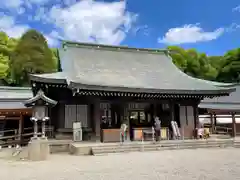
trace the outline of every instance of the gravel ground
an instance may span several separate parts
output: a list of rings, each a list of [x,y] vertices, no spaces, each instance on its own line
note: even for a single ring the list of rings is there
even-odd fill
[[[0,160],[0,179],[3,180],[177,180],[206,180],[235,180],[240,179],[240,149],[228,148],[230,149],[209,149],[164,151],[156,152],[140,152],[124,154],[113,154],[105,156],[72,156],[64,154],[51,155],[49,161],[36,162]]]

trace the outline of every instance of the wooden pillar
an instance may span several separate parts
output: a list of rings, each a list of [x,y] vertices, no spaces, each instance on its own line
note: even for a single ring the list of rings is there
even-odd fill
[[[211,128],[211,133],[213,134],[215,130],[215,120],[212,112],[210,112],[210,116]]]
[[[214,128],[217,126],[217,116],[215,112],[214,114],[214,119],[213,117],[214,123]],[[215,130],[216,129],[214,129],[214,130]]]
[[[198,128],[197,127],[197,124],[199,124],[199,117],[198,110],[198,106],[196,103],[193,107],[194,115],[194,129]]]
[[[98,100],[96,100],[94,104],[94,116],[95,132],[96,140],[100,140],[101,133],[100,124],[101,126],[100,111],[100,101]]]
[[[18,136],[19,136],[18,139],[21,144],[22,139],[23,129],[23,116],[21,112],[20,114],[19,123]]]
[[[170,101],[169,105],[170,107],[170,122],[173,121],[175,121],[175,115],[174,110],[175,106],[174,108],[174,102]]]
[[[236,137],[236,125],[235,112],[233,112],[232,115],[232,137]]]

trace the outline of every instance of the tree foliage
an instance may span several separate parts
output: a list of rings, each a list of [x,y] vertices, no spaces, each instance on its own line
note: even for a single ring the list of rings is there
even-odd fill
[[[200,53],[198,52],[194,49],[190,49],[186,50],[180,47],[176,46],[169,46],[168,49],[170,50],[170,54],[176,66],[178,66],[182,71],[191,76],[203,79],[215,81],[226,82],[239,82],[240,80],[240,48],[231,50],[227,52],[222,56],[208,56],[204,53]]]
[[[58,56],[57,49],[50,49],[47,44],[46,40],[43,35],[35,30],[30,30],[24,34],[20,39],[10,38],[4,32],[0,32],[0,79],[4,81],[7,85],[17,85],[21,86],[29,84],[27,73],[46,73],[58,71]],[[203,79],[224,82],[240,82],[240,48],[234,49],[227,52],[222,56],[208,56],[204,53],[201,53],[194,49],[186,49],[176,46],[169,46],[170,54],[176,66],[185,73],[191,76]]]
[[[54,53],[49,49],[47,42],[44,36],[40,33],[35,30],[29,30],[21,37],[18,43],[12,52],[10,56],[9,66],[11,74],[11,77],[15,84],[20,85],[28,82],[28,74],[31,73],[43,73],[54,72],[56,69],[56,62],[54,58],[53,57]]]

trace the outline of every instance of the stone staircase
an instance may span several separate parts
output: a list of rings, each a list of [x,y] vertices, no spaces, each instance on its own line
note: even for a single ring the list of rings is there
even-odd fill
[[[230,135],[222,134],[211,134],[210,138],[208,139],[231,139],[232,137]]]
[[[208,148],[215,148],[236,147],[240,147],[240,139],[239,141],[235,141],[232,139],[220,139],[218,140],[180,140],[162,141],[157,143],[149,142],[127,142],[122,144],[118,143],[109,143],[89,145],[72,144],[70,147],[70,153],[74,155],[102,155],[112,153],[123,153],[134,152],[155,151],[167,150],[186,149]]]
[[[238,148],[240,148],[240,138],[235,138],[233,143],[233,147]]]

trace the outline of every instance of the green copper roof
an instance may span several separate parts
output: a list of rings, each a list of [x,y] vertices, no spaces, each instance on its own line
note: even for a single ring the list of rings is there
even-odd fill
[[[199,105],[199,108],[212,109],[220,109],[231,110],[229,109],[236,110],[240,110],[240,85],[237,85],[236,87],[235,85],[236,91],[229,94],[231,95],[228,96],[220,97],[216,97],[211,99],[207,98],[202,101]]]
[[[234,86],[237,84],[235,83],[227,83],[219,82],[206,80],[200,79],[198,79],[206,83],[213,84],[211,85],[222,87],[229,87]]]
[[[167,54],[167,50],[128,48],[129,47],[113,46],[109,46],[96,44],[74,43],[64,42],[63,49],[59,50],[59,54],[63,71],[58,73],[41,75],[32,75],[32,80],[43,82],[53,82],[60,83],[65,82],[72,88],[96,90],[117,91],[160,93],[177,93],[186,94],[190,93],[197,94],[219,94],[234,91],[234,89],[222,87],[219,87],[205,81],[191,77],[182,72],[172,63],[172,59]]]
[[[33,97],[33,95],[32,91],[30,87],[29,88],[27,87],[14,87],[4,86],[0,86],[0,100],[25,100]]]
[[[0,109],[20,109],[25,108],[24,104],[23,103],[24,101],[33,97],[33,94],[31,88],[19,87],[18,87],[0,86]]]

